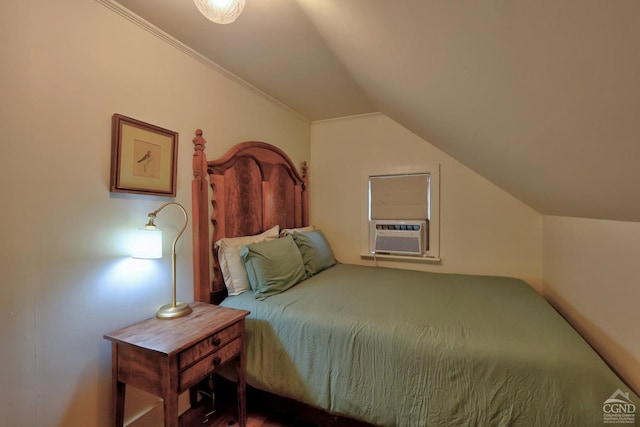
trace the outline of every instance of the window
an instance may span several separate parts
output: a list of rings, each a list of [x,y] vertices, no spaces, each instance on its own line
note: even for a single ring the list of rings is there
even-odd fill
[[[431,175],[424,173],[414,174],[369,176],[369,219],[386,219],[423,220],[428,218],[429,181]]]
[[[430,261],[439,261],[439,164],[431,163],[423,166],[386,168],[366,171],[363,181],[366,193],[366,221],[367,225],[372,220],[410,220],[427,221],[427,231],[425,260]],[[366,257],[373,256],[369,251],[371,235],[367,226],[366,237],[366,250],[362,251],[362,255]],[[404,258],[395,255],[393,259]]]

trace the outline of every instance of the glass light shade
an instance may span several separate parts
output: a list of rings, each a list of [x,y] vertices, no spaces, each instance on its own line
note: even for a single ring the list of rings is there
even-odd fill
[[[219,24],[228,24],[234,22],[242,12],[245,4],[245,0],[194,0],[194,2],[199,11],[208,19]]]
[[[132,255],[133,258],[148,259],[157,259],[162,258],[162,231],[154,226],[145,226],[145,227],[138,229]]]

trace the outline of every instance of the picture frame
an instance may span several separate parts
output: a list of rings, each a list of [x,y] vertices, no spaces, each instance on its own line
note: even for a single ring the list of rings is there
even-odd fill
[[[142,194],[170,197],[176,197],[176,179],[177,165],[178,133],[170,130],[118,114],[112,114],[112,155],[110,185],[110,192]]]

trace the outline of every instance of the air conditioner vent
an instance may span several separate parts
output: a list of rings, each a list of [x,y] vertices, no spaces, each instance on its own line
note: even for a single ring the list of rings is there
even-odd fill
[[[390,220],[372,220],[370,223],[370,252],[375,253],[411,255],[420,256],[424,254],[426,247],[425,243],[426,239],[426,221]]]

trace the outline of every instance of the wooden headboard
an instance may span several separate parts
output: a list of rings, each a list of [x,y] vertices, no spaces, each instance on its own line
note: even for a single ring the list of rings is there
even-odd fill
[[[207,160],[204,152],[206,143],[199,128],[194,139],[192,197],[194,277],[194,300],[218,304],[227,294],[214,245],[216,241],[224,237],[234,237],[258,234],[276,225],[282,229],[306,226],[309,222],[307,183],[307,163],[303,162],[301,175],[286,153],[277,147],[263,142],[251,141],[238,144],[218,160]]]

